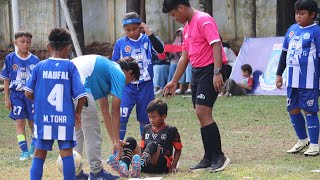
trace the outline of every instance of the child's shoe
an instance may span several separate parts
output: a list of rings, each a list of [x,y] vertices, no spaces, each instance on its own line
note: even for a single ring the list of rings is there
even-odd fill
[[[136,154],[136,156],[135,154],[132,158],[132,169],[130,173],[131,178],[138,178],[140,176],[141,170],[141,160],[140,156]]]
[[[110,155],[107,160],[107,162],[112,168],[114,170],[118,172],[119,168],[119,162],[114,155]]]
[[[311,144],[310,143],[309,148],[308,150],[304,152],[304,155],[309,156],[315,156],[319,154],[319,144]]]
[[[120,177],[124,178],[128,178],[129,177],[129,173],[128,169],[127,164],[121,161],[120,160],[119,165],[118,172],[120,176]]]
[[[305,138],[307,139],[299,140],[294,146],[294,147],[291,148],[293,149],[288,150],[287,153],[296,153],[302,150],[310,144],[309,139]]]
[[[20,155],[20,160],[22,161],[26,160],[30,158],[30,155],[28,151],[24,152],[21,152]]]
[[[127,164],[124,163],[124,162],[116,160],[116,157],[114,155],[110,155],[108,159],[107,158],[107,162],[112,168],[112,169],[119,173],[120,177],[128,178],[129,177],[129,173],[128,169]]]

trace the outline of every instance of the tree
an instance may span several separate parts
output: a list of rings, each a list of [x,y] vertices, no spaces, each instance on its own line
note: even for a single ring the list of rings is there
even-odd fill
[[[284,36],[289,26],[295,23],[295,16],[294,5],[296,1],[297,0],[277,0],[277,10],[276,29],[276,35],[279,36]]]
[[[200,0],[200,3],[203,9],[203,11],[207,13],[212,16],[213,14],[213,12],[212,5],[213,7],[212,0]]]
[[[145,0],[126,0],[126,10],[127,14],[129,12],[134,12],[138,13],[140,17],[143,22],[146,22],[145,4]]]
[[[83,25],[82,5],[82,4],[81,0],[66,0],[70,15],[72,22],[76,31],[77,37],[81,48],[82,54],[85,54],[84,34]]]

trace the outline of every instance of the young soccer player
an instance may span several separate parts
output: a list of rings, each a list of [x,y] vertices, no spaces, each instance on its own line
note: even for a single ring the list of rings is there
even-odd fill
[[[31,75],[31,73],[34,67],[39,61],[38,57],[29,52],[31,46],[32,40],[32,34],[28,32],[20,31],[15,34],[15,39],[14,43],[17,47],[17,51],[13,52],[6,56],[5,60],[0,77],[4,79],[4,86],[5,104],[6,108],[11,110],[9,117],[15,120],[16,132],[18,141],[21,151],[20,156],[20,160],[25,160],[30,158],[34,153],[34,144],[33,137],[30,145],[30,149],[28,151],[28,144],[26,138],[26,133],[25,129],[26,119],[28,120],[28,124],[32,134],[34,129],[33,118],[33,105],[31,101],[25,97],[23,88],[25,87],[26,81]]]
[[[243,77],[242,82],[238,83],[237,83],[232,79],[227,79],[224,85],[220,94],[220,95],[228,97],[232,95],[233,96],[237,96],[246,95],[248,90],[249,91],[252,90],[253,84],[253,79],[251,76],[252,72],[252,68],[249,64],[245,64],[241,66],[242,75]]]
[[[120,162],[116,160],[114,155],[109,156],[108,162],[112,167],[115,170],[119,173],[121,177],[128,177],[129,175],[128,167],[130,167],[130,163],[132,163],[131,177],[139,177],[140,171],[148,173],[161,173],[176,172],[177,164],[179,160],[181,153],[182,149],[182,145],[178,131],[176,127],[170,126],[165,123],[167,115],[168,108],[166,103],[161,100],[154,100],[149,103],[147,107],[147,111],[150,122],[150,124],[145,126],[140,144],[140,148],[137,144],[136,140],[131,137],[126,138],[125,142],[129,144],[124,145],[123,152],[123,156]],[[140,154],[141,158],[142,161],[140,161]]]
[[[57,140],[59,145],[60,153],[63,163],[63,174],[65,180],[75,179],[75,167],[72,149],[76,145],[75,132],[75,128],[79,128],[81,125],[81,113],[85,100],[85,90],[83,84],[81,83],[80,76],[76,67],[67,57],[71,42],[71,35],[65,28],[55,28],[50,31],[48,38],[49,42],[47,48],[51,55],[51,57],[38,63],[34,69],[31,78],[29,79],[25,88],[25,93],[26,97],[34,101],[35,116],[35,128],[34,132],[35,140],[35,153],[30,171],[30,180],[41,180],[42,178],[44,162],[46,158],[47,152],[52,150],[52,146],[55,140]],[[77,108],[74,108],[73,99],[78,100]]]
[[[308,150],[303,153],[306,155],[317,155],[319,152],[319,146],[318,142],[319,134],[319,122],[317,113],[319,110],[318,104],[319,92],[319,73],[320,39],[320,27],[315,24],[314,20],[317,14],[317,3],[313,0],[298,0],[295,4],[295,18],[297,23],[290,26],[286,34],[283,44],[283,48],[277,72],[276,85],[280,89],[283,83],[282,74],[287,66],[287,79],[286,83],[287,89],[287,108],[293,126],[299,140],[294,146],[294,147],[286,152],[291,153],[295,153],[300,151],[309,145],[309,141],[305,126],[305,119],[306,118],[307,125],[310,141],[310,145]],[[305,118],[301,112],[303,109],[305,116]]]
[[[125,57],[129,56],[136,60],[139,65],[140,69],[140,77],[138,81],[128,84],[124,89],[123,94],[123,98],[121,102],[120,134],[120,139],[123,140],[126,133],[126,129],[129,117],[134,106],[136,105],[137,119],[140,123],[140,132],[141,134],[145,125],[150,123],[149,122],[147,114],[145,110],[149,102],[154,99],[154,94],[152,93],[154,89],[153,82],[153,68],[151,63],[152,53],[153,48],[157,53],[163,53],[164,49],[162,44],[150,30],[146,24],[141,21],[139,15],[134,12],[130,12],[125,15],[122,22],[123,28],[125,32],[125,36],[117,40],[114,49],[112,56],[112,60],[116,61]],[[146,32],[142,35],[141,31]]]
[[[227,62],[226,57],[223,51],[221,40],[219,36],[218,29],[214,19],[209,15],[203,12],[198,11],[192,8],[188,0],[164,0],[162,11],[165,13],[169,13],[174,19],[180,23],[185,24],[183,34],[184,38],[182,46],[182,53],[176,71],[172,80],[165,86],[165,95],[172,94],[175,92],[178,81],[182,75],[190,61],[192,68],[192,78],[191,82],[192,88],[192,100],[196,113],[197,117],[200,122],[202,139],[205,153],[203,158],[200,163],[192,167],[191,170],[209,169],[211,171],[218,171],[222,170],[226,167],[230,160],[226,157],[222,151],[220,133],[217,124],[213,120],[212,113],[212,109],[219,92],[223,85],[223,77],[221,72],[222,64]]]

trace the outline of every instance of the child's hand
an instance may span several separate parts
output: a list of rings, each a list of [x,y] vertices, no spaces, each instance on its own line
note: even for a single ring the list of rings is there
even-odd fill
[[[283,81],[282,76],[278,76],[277,74],[276,81],[276,86],[278,89],[282,89],[281,88],[283,84]]]
[[[10,110],[12,106],[11,107],[11,102],[9,98],[5,98],[5,107],[9,110]]]
[[[79,113],[75,113],[75,127],[77,131],[79,128],[81,128],[81,114]]]
[[[152,33],[149,28],[148,25],[142,22],[140,25],[141,28],[149,37]]]

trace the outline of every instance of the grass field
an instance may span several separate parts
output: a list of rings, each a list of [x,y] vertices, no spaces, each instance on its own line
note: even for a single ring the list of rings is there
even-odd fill
[[[286,97],[272,96],[256,96],[234,97],[227,98],[223,97],[219,97],[214,108],[214,116],[219,126],[222,138],[222,146],[225,153],[231,160],[230,165],[222,172],[217,173],[203,172],[188,172],[189,167],[199,162],[203,155],[203,150],[198,122],[195,116],[191,103],[191,98],[187,97],[177,96],[168,100],[169,112],[167,120],[168,124],[174,125],[178,128],[184,146],[180,160],[179,172],[174,174],[162,175],[166,179],[273,179],[320,179],[320,173],[309,172],[315,169],[320,169],[320,157],[305,157],[302,153],[291,155],[285,152],[294,145],[297,140],[285,109]],[[32,160],[20,162],[18,159],[18,148],[13,121],[7,117],[8,111],[4,108],[3,95],[0,96],[0,180],[22,180],[29,179],[29,170]],[[55,164],[57,159],[58,151],[56,146],[53,151],[49,153],[45,165],[43,179],[62,179],[62,176]],[[138,138],[138,125],[135,119],[135,113],[132,113],[127,134]],[[111,152],[109,140],[103,128],[103,157],[106,158]],[[88,166],[85,160],[85,170],[88,171]],[[151,176],[142,173],[142,177]],[[105,165],[106,169],[110,170],[109,166]]]

